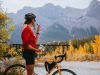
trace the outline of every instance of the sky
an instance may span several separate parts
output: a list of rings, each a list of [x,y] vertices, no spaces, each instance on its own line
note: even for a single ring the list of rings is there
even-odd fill
[[[68,6],[69,7],[77,8],[82,9],[87,8],[92,0],[1,0],[0,1],[2,1],[2,8],[8,12],[9,13],[13,12],[14,13],[15,13],[19,10],[21,9],[25,6],[36,7],[34,8],[38,7],[41,7],[48,3],[51,3],[55,5],[58,5],[64,8]]]

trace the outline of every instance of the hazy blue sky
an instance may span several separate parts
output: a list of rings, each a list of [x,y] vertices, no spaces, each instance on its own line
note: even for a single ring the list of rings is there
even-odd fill
[[[25,6],[38,7],[40,7],[48,3],[51,3],[55,5],[60,5],[60,6],[65,8],[67,6],[77,8],[81,8],[82,9],[87,8],[89,4],[92,0],[1,0],[2,2],[2,7],[5,9],[7,9],[7,12],[17,12],[17,10],[21,9]]]

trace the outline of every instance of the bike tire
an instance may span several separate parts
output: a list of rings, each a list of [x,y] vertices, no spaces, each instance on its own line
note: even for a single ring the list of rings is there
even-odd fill
[[[76,73],[71,70],[67,69],[61,69],[62,74],[63,72],[65,73],[61,75],[76,75]],[[57,69],[52,75],[59,75],[59,73]]]
[[[12,74],[12,70],[14,72],[16,72],[18,67],[18,70],[22,69],[24,73],[25,67],[26,66],[19,64],[15,64],[10,66],[6,69],[5,70],[3,74],[4,75],[17,75],[17,72],[16,74]],[[21,74],[23,75],[27,74],[25,73],[26,74]],[[16,70],[15,71],[15,69],[16,69]]]

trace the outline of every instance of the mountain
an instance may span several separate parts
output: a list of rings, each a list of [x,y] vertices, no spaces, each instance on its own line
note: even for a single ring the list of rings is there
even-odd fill
[[[63,27],[63,26],[56,23],[55,23],[49,27],[45,30],[45,34],[44,32],[40,38],[43,40],[45,41],[43,42],[49,41],[47,40],[52,41],[66,41],[66,39],[70,39],[71,37],[69,33],[69,30]],[[44,37],[45,35],[45,39]],[[66,36],[67,36],[67,37],[66,38]]]
[[[100,2],[98,0],[94,0],[90,3],[90,7],[89,5],[87,12],[87,16],[92,17],[98,20],[100,19]]]
[[[9,13],[9,16],[12,18],[13,22],[16,26],[16,28],[14,32],[13,33],[11,40],[12,42],[10,43],[21,43],[21,38],[20,33],[21,35],[21,30],[24,20],[24,15],[29,12],[34,12],[32,13],[36,14],[37,18],[36,17],[37,22],[35,22],[41,24],[41,32],[40,37],[38,42],[41,43],[39,42],[55,41],[63,41],[75,38],[75,37],[80,38],[84,38],[90,36],[97,35],[95,34],[100,34],[100,24],[99,20],[100,16],[99,11],[100,9],[98,7],[100,6],[100,2],[96,0],[93,0],[90,4],[88,8],[84,9],[78,9],[69,7],[63,8],[59,6],[54,6],[56,5],[50,4],[51,3],[44,5],[46,6],[35,8],[29,7],[25,7],[17,12],[18,13]]]

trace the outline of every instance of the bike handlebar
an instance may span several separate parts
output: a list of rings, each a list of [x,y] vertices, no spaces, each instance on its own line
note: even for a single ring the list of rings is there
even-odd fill
[[[56,62],[59,63],[63,61],[64,59],[65,57],[66,59],[66,53],[62,55],[55,56],[55,59],[59,58],[59,61]]]

